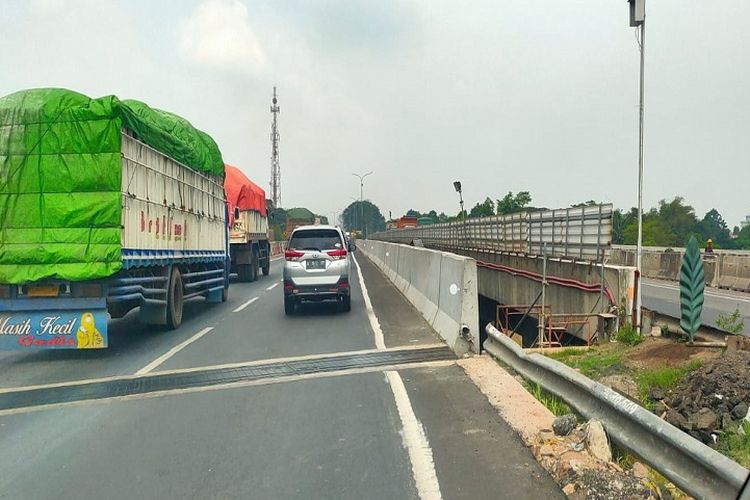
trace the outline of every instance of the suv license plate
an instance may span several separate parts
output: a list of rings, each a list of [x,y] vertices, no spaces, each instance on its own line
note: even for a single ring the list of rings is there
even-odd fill
[[[309,269],[325,269],[325,260],[307,260],[306,263],[306,268]]]

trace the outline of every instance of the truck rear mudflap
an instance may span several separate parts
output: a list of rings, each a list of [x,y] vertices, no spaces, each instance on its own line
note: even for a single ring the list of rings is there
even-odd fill
[[[102,297],[91,298],[79,297],[22,297],[13,292],[13,296],[0,299],[0,350],[78,349],[106,348],[108,343],[106,298]]]

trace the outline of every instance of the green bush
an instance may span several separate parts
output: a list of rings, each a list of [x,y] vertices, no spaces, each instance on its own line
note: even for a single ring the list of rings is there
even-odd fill
[[[622,325],[616,334],[615,339],[619,342],[632,346],[634,346],[640,343],[644,340],[643,336],[638,333],[636,329],[632,327],[629,323],[625,323],[627,324]]]
[[[744,319],[737,307],[734,312],[730,314],[719,314],[716,321],[717,326],[724,331],[734,334],[741,334],[744,329]]]

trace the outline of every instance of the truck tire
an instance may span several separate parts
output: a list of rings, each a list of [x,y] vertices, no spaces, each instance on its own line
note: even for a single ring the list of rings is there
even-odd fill
[[[177,329],[181,324],[183,313],[183,285],[180,270],[176,266],[172,268],[168,284],[167,297],[167,321],[166,325],[167,329],[172,330]]]
[[[262,272],[264,276],[268,276],[270,272],[270,256],[265,259],[265,260],[262,266]]]
[[[249,282],[254,281],[252,278],[252,264],[243,264],[241,265],[237,265],[238,277],[240,282]]]
[[[254,247],[252,251],[252,275],[253,277],[252,282],[258,279],[260,274],[259,257],[259,253],[257,247]]]

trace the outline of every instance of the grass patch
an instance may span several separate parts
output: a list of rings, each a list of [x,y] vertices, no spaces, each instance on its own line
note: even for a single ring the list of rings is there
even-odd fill
[[[586,351],[568,351],[564,350],[559,352],[549,354],[550,357],[578,370],[584,375],[593,379],[598,379],[611,373],[625,370],[623,355],[622,350],[593,348]]]
[[[572,411],[564,401],[558,397],[546,391],[538,384],[531,384],[527,389],[532,395],[546,407],[556,416],[560,416],[572,413]]]
[[[623,343],[630,346],[634,346],[639,344],[643,342],[644,338],[638,331],[629,324],[623,324],[615,335],[615,339],[619,342]]]
[[[657,387],[665,391],[675,386],[689,373],[702,367],[702,360],[694,360],[683,366],[679,367],[666,367],[641,371],[635,376],[635,381],[638,386],[641,401],[647,409],[652,410],[654,405],[649,396],[650,388]]]
[[[735,430],[731,430],[725,433],[719,440],[719,451],[744,467],[750,467],[750,422],[744,422],[741,424],[744,431],[744,435],[740,434],[739,427]]]

